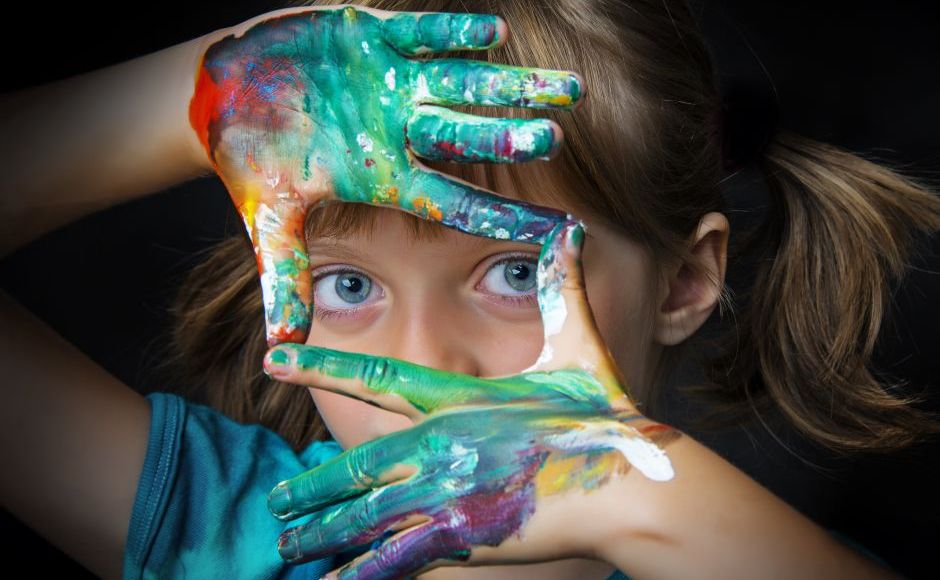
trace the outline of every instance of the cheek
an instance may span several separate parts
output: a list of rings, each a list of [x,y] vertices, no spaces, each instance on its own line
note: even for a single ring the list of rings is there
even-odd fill
[[[509,375],[521,372],[535,363],[538,358],[544,343],[544,330],[536,309],[531,320],[527,322],[508,323],[500,319],[477,319],[475,325],[464,325],[460,327],[464,335],[462,342],[465,348],[473,350],[466,355],[476,361],[477,368],[474,374],[485,377]]]
[[[610,264],[611,260],[601,260],[608,265],[603,267],[586,257],[584,261],[586,292],[600,334],[620,368],[629,376],[639,369],[650,340],[647,311],[648,306],[645,286],[647,274],[641,263],[633,259],[614,260],[615,264]]]
[[[353,398],[319,389],[308,388],[319,413],[334,439],[345,449],[350,448],[392,432],[404,429],[412,425],[412,421],[405,416],[378,408]]]

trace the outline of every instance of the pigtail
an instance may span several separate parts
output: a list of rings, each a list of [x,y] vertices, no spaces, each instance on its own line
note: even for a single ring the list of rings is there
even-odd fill
[[[760,248],[759,266],[747,306],[737,317],[735,344],[706,368],[706,375],[727,401],[746,401],[751,410],[774,408],[806,435],[828,447],[840,450],[891,450],[903,448],[940,431],[939,422],[915,405],[916,397],[901,390],[902,385],[879,380],[868,365],[890,302],[892,289],[902,280],[921,232],[934,232],[940,229],[940,198],[909,178],[839,148],[781,130],[777,132],[758,163],[765,177],[772,202],[770,223],[759,229],[750,242]]]

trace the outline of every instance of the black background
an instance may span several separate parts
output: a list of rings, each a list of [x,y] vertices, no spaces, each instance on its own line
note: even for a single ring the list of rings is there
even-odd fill
[[[831,2],[726,0],[697,3],[724,82],[772,83],[780,102],[780,125],[894,164],[909,174],[936,182],[940,158],[940,80],[937,75],[940,44],[938,10],[925,2]],[[112,208],[58,230],[0,263],[0,281],[5,289],[114,374],[143,393],[161,388],[162,375],[153,371],[165,345],[168,318],[165,309],[176,284],[198,257],[194,254],[224,236],[239,234],[241,225],[220,182],[213,177],[196,180],[156,195]],[[806,453],[819,467],[808,466],[755,427],[744,437],[701,437],[777,494],[829,528],[847,534],[911,577],[933,576],[940,518],[934,491],[940,488],[935,444],[889,458],[836,458],[811,449]],[[167,2],[129,4],[109,12],[101,4],[25,4],[4,18],[2,91],[52,81],[140,56],[279,7],[278,3],[228,2],[220,5]],[[874,367],[885,373],[909,380],[914,389],[937,390],[940,317],[940,243],[936,236],[923,240],[924,253],[896,293],[897,301],[881,335]],[[6,513],[0,520],[5,539],[5,565],[33,573],[62,572],[79,577],[87,573]],[[935,393],[926,405],[938,408]]]

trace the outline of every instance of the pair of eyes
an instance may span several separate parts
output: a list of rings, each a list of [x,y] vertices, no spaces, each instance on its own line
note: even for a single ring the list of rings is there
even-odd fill
[[[318,318],[331,318],[348,315],[370,304],[384,296],[384,291],[369,275],[357,269],[347,266],[343,266],[320,273],[315,273],[313,278],[315,298],[314,312]],[[536,275],[537,261],[533,257],[524,255],[511,255],[503,258],[493,263],[488,269],[476,288],[495,299],[515,307],[537,307],[536,288]]]

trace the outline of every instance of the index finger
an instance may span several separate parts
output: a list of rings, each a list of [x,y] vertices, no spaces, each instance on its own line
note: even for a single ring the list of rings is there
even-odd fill
[[[285,382],[320,388],[353,397],[388,410],[406,415],[416,422],[422,421],[424,416],[443,409],[466,405],[489,405],[525,400],[531,402],[551,402],[561,397],[571,400],[571,394],[551,386],[551,380],[539,373],[484,378],[441,370],[394,358],[343,351],[303,344],[288,343],[269,350],[264,359],[265,370],[273,377]]]
[[[448,372],[393,358],[349,352],[301,344],[281,344],[268,352],[264,360],[265,369],[275,378],[287,382],[311,386],[347,395],[406,416],[418,423],[425,415],[443,407],[485,399],[487,391],[493,390],[488,381],[476,377]]]

